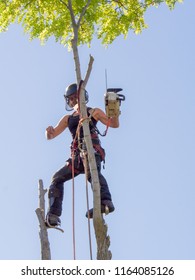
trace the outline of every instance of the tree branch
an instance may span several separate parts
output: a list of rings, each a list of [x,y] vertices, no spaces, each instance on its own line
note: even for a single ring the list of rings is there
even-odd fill
[[[38,207],[35,211],[37,215],[39,221],[39,225],[40,229],[39,234],[41,245],[41,259],[44,260],[51,260],[51,256],[50,247],[47,230],[45,223],[45,201],[44,196],[47,191],[48,190],[44,190],[42,180],[39,180],[39,209]]]
[[[78,29],[79,29],[76,23],[75,17],[72,6],[72,1],[70,0],[68,0],[68,4],[67,8],[68,8],[70,13],[71,19],[72,24],[73,32],[74,35],[72,40],[71,41],[74,58],[75,64],[76,69],[75,70],[77,78],[77,84],[79,84],[81,80],[81,74],[80,63],[78,51]]]
[[[101,214],[100,207],[101,207],[100,188],[99,179],[97,169],[93,147],[91,137],[89,130],[89,122],[87,118],[83,123],[84,136],[85,142],[87,149],[88,160],[90,169],[90,173],[92,178],[93,200],[93,223],[95,231],[96,240],[97,246],[97,260],[110,260],[112,257],[111,251],[109,250],[110,242],[110,238],[107,234],[107,226]],[[91,72],[94,59],[90,54],[90,58],[87,71],[83,82],[81,86],[80,99],[80,104],[82,118],[83,117],[87,116],[86,109],[84,94],[84,90],[88,81]]]
[[[84,88],[85,87],[89,79],[89,77],[91,73],[92,69],[92,67],[94,60],[93,56],[90,55],[90,58],[87,71],[85,76],[83,84],[84,84]]]
[[[4,3],[6,7],[8,6],[7,1],[8,0],[3,0]]]
[[[68,5],[62,0],[58,0],[64,5],[65,5],[65,6],[68,10]]]
[[[81,12],[79,19],[77,23],[78,28],[79,28],[81,21],[83,17],[84,16],[87,9],[91,2],[91,0],[88,0],[87,4],[84,6]]]
[[[34,0],[30,0],[28,3],[27,2],[25,6],[24,4],[24,9],[26,9],[33,1]]]
[[[68,0],[68,4],[67,8],[69,9],[71,17],[71,20],[73,25],[73,29],[77,28],[77,30],[79,29],[78,28],[75,18],[74,12],[72,6],[72,1],[70,0]],[[78,34],[78,30],[77,32]]]

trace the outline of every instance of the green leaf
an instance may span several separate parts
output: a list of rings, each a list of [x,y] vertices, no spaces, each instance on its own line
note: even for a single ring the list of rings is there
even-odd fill
[[[113,0],[108,1],[104,0],[91,0],[84,15],[83,14],[83,9],[87,4],[89,0],[73,0],[72,3],[72,8],[77,25],[82,14],[82,16],[78,30],[78,38],[77,45],[87,44],[89,47],[94,35],[101,39],[103,44],[107,45],[112,43],[118,36],[122,35],[126,38],[130,30],[131,30],[137,34],[141,33],[143,29],[148,27],[144,19],[144,15],[148,8],[152,6],[158,6],[164,2],[171,10],[175,7],[176,3],[182,2],[182,0],[130,0]],[[25,32],[30,35],[30,39],[39,38],[41,43],[45,43],[50,37],[55,37],[55,40],[60,43],[71,48],[71,41],[74,35],[72,22],[67,0],[11,0],[0,0],[0,32],[8,31],[7,30],[10,24],[15,23],[21,24],[23,27]]]

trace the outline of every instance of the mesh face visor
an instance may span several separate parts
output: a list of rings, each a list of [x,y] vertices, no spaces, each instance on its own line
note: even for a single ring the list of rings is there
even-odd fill
[[[71,101],[74,97],[76,100],[77,96],[77,93],[75,93],[73,94],[68,96],[64,95],[65,101],[65,107],[67,111],[72,111],[73,109],[74,108],[69,105],[70,99]]]
[[[65,109],[68,111],[72,111],[74,108],[69,105],[69,101],[74,98],[77,98],[77,93],[74,93],[68,96],[65,94],[64,93],[65,103]],[[88,92],[85,90],[85,104],[87,104],[89,100]]]

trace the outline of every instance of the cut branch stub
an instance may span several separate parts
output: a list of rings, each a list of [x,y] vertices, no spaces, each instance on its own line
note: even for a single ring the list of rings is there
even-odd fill
[[[39,222],[39,226],[40,230],[39,229],[39,234],[41,245],[41,259],[44,260],[51,260],[51,256],[50,245],[49,241],[48,236],[47,228],[45,224],[45,201],[44,197],[47,191],[43,187],[43,181],[41,180],[39,180],[39,206],[36,210],[35,212],[36,212]]]

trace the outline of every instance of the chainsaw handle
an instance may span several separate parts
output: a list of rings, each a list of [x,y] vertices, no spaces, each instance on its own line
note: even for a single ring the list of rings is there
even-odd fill
[[[118,96],[118,100],[123,101],[125,101],[125,96],[122,94],[117,94]]]

